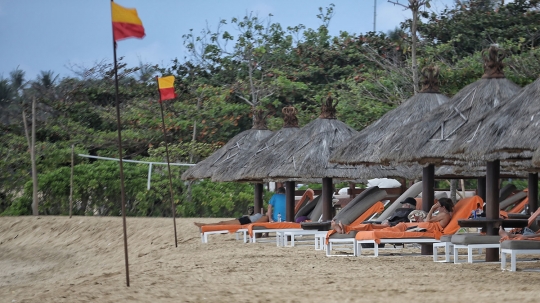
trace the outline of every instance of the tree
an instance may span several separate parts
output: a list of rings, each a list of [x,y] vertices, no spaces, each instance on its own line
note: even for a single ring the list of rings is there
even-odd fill
[[[523,52],[533,48],[537,45],[540,38],[540,12],[540,0],[517,0],[510,2],[487,0],[471,0],[469,1],[456,1],[455,6],[444,10],[440,14],[433,13],[428,17],[427,21],[419,26],[419,31],[426,42],[438,45],[450,45],[455,56],[447,59],[457,60],[486,48],[491,44],[497,43],[502,45],[507,44],[517,45],[513,52]]]
[[[388,0],[388,2],[392,3],[395,5],[400,5],[406,8],[411,10],[412,14],[411,31],[412,42],[411,45],[411,52],[412,68],[414,93],[419,93],[419,85],[418,68],[416,55],[417,55],[416,49],[417,45],[417,28],[419,20],[419,11],[422,6],[430,7],[430,0],[408,0],[408,4],[402,4],[397,1]]]
[[[236,38],[223,28],[228,22],[222,19],[216,31],[212,31],[208,28],[202,32],[202,36],[196,37],[191,33],[184,35],[184,43],[191,54],[192,59],[208,71],[216,72],[213,78],[214,83],[219,83],[229,88],[232,95],[249,105],[253,111],[259,107],[264,108],[270,101],[270,97],[276,93],[276,84],[272,71],[277,63],[277,59],[281,53],[291,48],[292,37],[286,34],[279,24],[271,23],[270,14],[267,21],[259,19],[255,14],[251,13],[240,19],[232,17],[231,22],[238,34]],[[229,47],[229,43],[234,41],[234,45]]]
[[[32,99],[32,120],[31,125],[32,129],[31,134],[29,133],[25,110],[23,110],[23,120],[25,133],[27,140],[29,153],[30,153],[31,160],[33,188],[32,203],[32,212],[34,216],[39,215],[38,204],[39,206],[38,191],[38,178],[36,162],[36,154],[35,150],[36,140],[36,103],[36,99],[34,96]]]

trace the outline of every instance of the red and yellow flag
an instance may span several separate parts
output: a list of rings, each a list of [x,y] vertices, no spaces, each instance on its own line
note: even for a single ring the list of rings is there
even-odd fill
[[[174,83],[175,77],[173,76],[169,76],[165,77],[158,77],[158,85],[160,96],[160,102],[162,101],[176,98],[177,96],[174,90]]]
[[[113,28],[113,37],[114,41],[116,41],[132,37],[139,38],[143,38],[145,35],[145,31],[142,22],[138,16],[136,9],[131,9],[123,7],[111,1],[112,22]]]

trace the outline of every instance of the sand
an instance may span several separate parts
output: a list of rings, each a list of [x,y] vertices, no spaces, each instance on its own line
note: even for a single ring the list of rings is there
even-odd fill
[[[501,271],[499,263],[454,264],[434,263],[431,256],[418,256],[419,249],[410,248],[403,250],[385,249],[380,257],[326,257],[323,251],[314,251],[313,246],[279,247],[272,243],[245,244],[236,240],[234,235],[212,235],[208,244],[201,243],[199,232],[192,221],[215,222],[215,219],[178,218],[177,223],[179,245],[175,248],[172,218],[127,218],[129,255],[130,287],[126,287],[126,278],[122,226],[122,219],[118,217],[0,217],[0,302],[412,302],[538,302],[540,272],[527,272],[523,270],[540,268],[540,261],[518,262],[518,272]]]

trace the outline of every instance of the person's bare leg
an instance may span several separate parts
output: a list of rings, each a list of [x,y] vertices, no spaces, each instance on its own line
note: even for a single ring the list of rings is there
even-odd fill
[[[343,231],[340,225],[333,220],[331,222],[331,226],[333,230],[334,230],[338,233],[340,234],[344,232]]]
[[[194,225],[198,227],[206,226],[211,225],[241,225],[239,220],[237,219],[232,219],[234,220],[219,221],[221,222],[213,223],[206,223],[194,222]]]
[[[341,221],[338,223],[338,225],[341,231],[340,233],[343,233],[341,234],[345,233],[345,230]]]

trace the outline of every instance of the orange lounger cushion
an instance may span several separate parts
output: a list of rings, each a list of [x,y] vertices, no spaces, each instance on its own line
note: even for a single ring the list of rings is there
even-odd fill
[[[367,231],[359,231],[356,235],[355,239],[359,241],[364,240],[373,240],[377,243],[380,243],[380,239],[385,238],[391,239],[402,238],[429,238],[440,239],[443,230],[438,222],[420,222],[416,223],[400,223],[393,227],[389,227],[377,230]],[[426,232],[410,232],[406,230],[411,227],[423,228],[427,230]]]
[[[469,218],[473,210],[477,210],[477,205],[483,205],[483,200],[478,196],[474,196],[462,199],[456,203],[454,207],[454,211],[452,215],[452,218],[448,225],[443,229],[443,234],[448,235],[454,234],[458,231],[460,227],[457,220],[465,219]]]
[[[302,228],[300,223],[290,222],[263,222],[259,223],[254,223],[247,225],[249,235],[253,237],[253,227],[263,227],[267,229],[291,229],[296,228],[300,229]]]
[[[371,216],[376,213],[380,213],[380,212],[384,211],[384,205],[381,201],[377,202],[367,210],[354,221],[349,225],[345,225],[344,228],[344,233],[349,233],[349,232],[354,230],[355,226],[365,225],[367,224],[360,224],[363,222]],[[328,239],[331,235],[336,233],[336,231],[334,230],[330,230],[327,234],[327,241],[329,240]]]
[[[407,238],[430,237],[438,240],[443,235],[455,234],[459,229],[458,220],[468,218],[472,211],[476,209],[478,204],[482,206],[483,200],[478,196],[472,196],[474,197],[465,198],[459,201],[455,204],[451,221],[443,230],[439,223],[428,222],[410,223],[401,223],[393,227],[389,227],[377,230],[365,231],[359,231],[356,236],[356,240],[375,240],[378,244],[382,238]],[[417,226],[428,230],[425,232],[407,232],[406,227]]]
[[[233,233],[239,230],[240,229],[245,228],[248,226],[246,225],[207,225],[201,227],[201,233],[213,231],[217,231],[226,230],[230,233]]]
[[[510,213],[520,213],[525,207],[527,203],[528,205],[528,198],[526,198],[520,202],[507,212]]]

